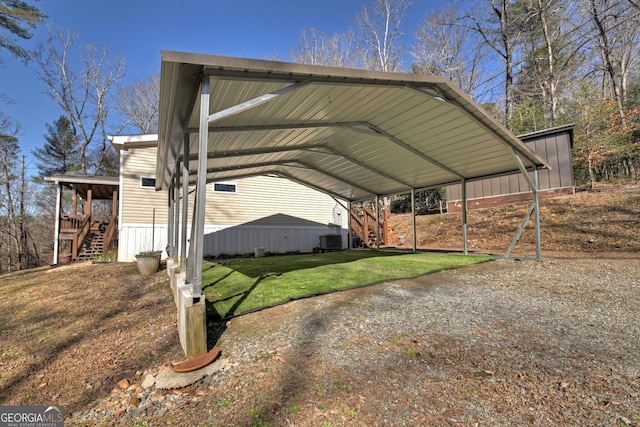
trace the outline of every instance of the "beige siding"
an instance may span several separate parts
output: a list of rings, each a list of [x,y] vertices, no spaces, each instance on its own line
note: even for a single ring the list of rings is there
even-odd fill
[[[334,208],[337,204],[331,197],[302,185],[281,178],[269,177],[253,177],[234,181],[237,187],[237,193],[213,193],[213,184],[207,184],[206,225],[227,226],[239,225],[265,218],[269,218],[271,225],[287,226],[294,225],[298,218],[324,225],[332,221]],[[166,224],[168,209],[167,195],[166,191],[157,192],[148,188],[140,188],[140,177],[155,177],[156,147],[130,149],[122,152],[123,164],[122,224],[151,224],[154,207],[156,224]],[[343,215],[343,226],[346,227],[346,215]],[[193,202],[193,193],[189,198],[191,207]],[[189,208],[189,219],[192,217]]]
[[[155,178],[156,160],[156,147],[147,147],[121,151],[123,165],[122,178],[123,182],[122,199],[122,224],[152,224],[153,211],[155,207],[155,220],[157,224],[167,224],[168,203],[166,192],[157,192],[152,188],[141,188],[141,177],[148,177]]]
[[[237,225],[253,221],[267,217],[271,217],[272,225],[291,225],[289,216],[325,225],[331,221],[336,203],[331,197],[302,185],[293,182],[286,179],[262,176],[233,181],[237,186],[237,193],[213,193],[213,184],[207,184],[207,195],[206,224]]]

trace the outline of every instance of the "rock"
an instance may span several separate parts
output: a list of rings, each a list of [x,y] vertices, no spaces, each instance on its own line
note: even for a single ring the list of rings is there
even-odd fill
[[[156,380],[153,375],[149,374],[147,374],[144,379],[141,386],[142,386],[143,389],[148,389],[154,386],[156,382]]]
[[[130,386],[129,381],[126,379],[120,380],[117,384],[120,389],[124,391],[125,390]]]
[[[129,404],[136,406],[140,405],[141,399],[137,397],[133,397],[129,399]]]
[[[228,366],[228,359],[220,359],[198,370],[184,373],[177,373],[166,367],[159,373],[156,379],[156,387],[162,389],[177,389],[186,387],[207,376],[223,370]]]

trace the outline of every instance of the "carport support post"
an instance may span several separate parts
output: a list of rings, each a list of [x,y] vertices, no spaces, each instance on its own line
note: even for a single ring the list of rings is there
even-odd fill
[[[379,216],[380,206],[379,198],[380,197],[376,196],[375,201],[376,222],[376,248],[379,249],[380,247],[380,220]]]
[[[173,238],[174,246],[172,257],[173,256],[174,263],[177,267],[179,259],[179,242],[180,236],[179,232],[180,224],[180,178],[179,165],[180,164],[176,163],[175,181],[174,188],[174,234]]]
[[[186,261],[186,273],[183,280],[179,280],[177,288],[178,330],[183,349],[188,357],[193,357],[207,352],[206,313],[205,298],[203,298],[201,285],[202,279],[204,223],[206,196],[206,186],[208,139],[209,87],[209,77],[204,76],[201,82],[200,109],[198,143],[198,162],[195,194],[189,251],[189,255]],[[188,156],[184,156],[184,163],[188,173]],[[189,143],[185,141],[185,147]]]
[[[462,178],[462,212],[463,234],[463,252],[466,256],[468,253],[468,249],[467,228],[468,228],[467,221],[467,203],[466,180]]]
[[[540,261],[542,259],[541,252],[541,243],[540,220],[540,215],[539,192],[539,181],[538,170],[536,167],[534,170],[534,184],[535,188],[533,192],[535,209],[535,230],[536,252],[536,260]]]
[[[347,223],[347,249],[351,249],[352,247],[352,238],[351,231],[352,233],[351,222],[351,212],[352,206],[350,201],[347,201],[347,208],[348,212]]]
[[[181,232],[180,255],[180,259],[179,263],[181,270],[185,271],[186,262],[188,215],[188,202],[189,192],[188,188],[189,182],[189,139],[188,135],[185,135],[183,145],[182,177],[182,217]]]
[[[174,207],[175,199],[175,185],[175,176],[174,176],[170,185],[168,192],[168,227],[167,232],[168,236],[167,253],[168,258],[172,258],[175,257],[175,253],[174,228],[175,225],[174,220],[175,211]]]
[[[413,252],[417,252],[417,232],[416,221],[415,200],[415,190],[413,187],[411,190],[411,202],[412,220],[413,242]]]

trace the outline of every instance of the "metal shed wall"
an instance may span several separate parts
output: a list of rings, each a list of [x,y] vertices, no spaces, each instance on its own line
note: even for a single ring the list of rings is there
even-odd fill
[[[573,143],[573,125],[568,125],[519,136],[522,141],[537,154],[541,156],[553,168],[539,171],[540,197],[562,194],[571,194],[575,193],[571,156],[571,150]],[[481,208],[500,205],[511,202],[531,200],[532,196],[528,184],[521,174],[511,174],[503,176],[468,182],[467,187],[468,209]],[[448,212],[460,212],[462,196],[460,184],[445,187]]]

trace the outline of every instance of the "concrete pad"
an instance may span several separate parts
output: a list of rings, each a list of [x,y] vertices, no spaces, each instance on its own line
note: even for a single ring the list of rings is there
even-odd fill
[[[165,366],[161,372],[157,375],[155,385],[158,389],[176,389],[185,387],[192,384],[205,377],[224,370],[230,365],[228,359],[218,359],[218,360],[198,370],[184,373],[178,373]]]

